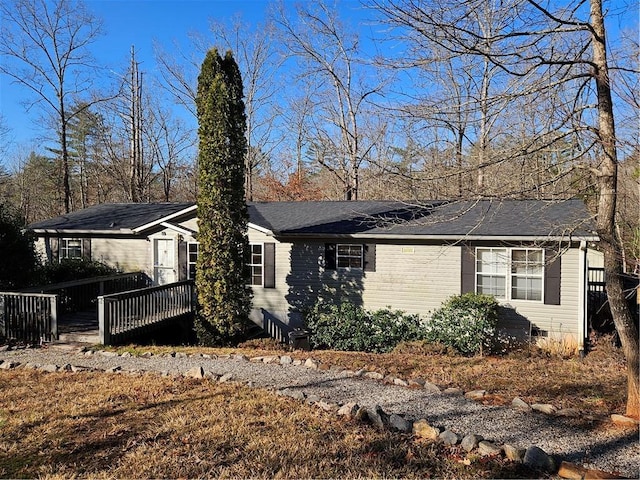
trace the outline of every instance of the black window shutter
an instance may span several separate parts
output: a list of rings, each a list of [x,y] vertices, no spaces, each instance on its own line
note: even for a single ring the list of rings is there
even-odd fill
[[[263,256],[264,254],[264,288],[275,288],[275,243],[264,243],[263,247],[264,249]]]
[[[187,242],[182,240],[178,240],[178,280],[182,281],[187,279],[187,271],[188,267],[187,262],[188,255],[187,250],[188,246]]]
[[[464,244],[461,249],[461,294],[476,292],[475,291],[476,261],[474,248]]]
[[[325,253],[324,260],[325,266],[324,264],[326,270],[336,270],[336,255],[337,245],[334,243],[325,243]]]
[[[363,258],[364,266],[363,264],[364,271],[375,272],[376,268],[376,244],[364,244],[363,247]]]
[[[91,259],[91,238],[83,238],[82,241],[82,259],[90,261]]]
[[[557,250],[553,249],[546,249],[545,251],[544,284],[544,303],[548,305],[560,305],[561,273],[561,256]]]
[[[50,237],[49,240],[50,259],[52,263],[55,263],[59,261],[59,247],[60,239],[56,237]]]

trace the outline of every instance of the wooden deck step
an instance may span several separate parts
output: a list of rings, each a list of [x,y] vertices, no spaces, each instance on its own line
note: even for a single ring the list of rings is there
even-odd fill
[[[72,332],[60,333],[58,340],[53,343],[60,344],[65,344],[69,343],[78,344],[80,343],[85,344],[90,344],[92,345],[100,343],[99,332],[96,328],[96,330],[78,331]]]

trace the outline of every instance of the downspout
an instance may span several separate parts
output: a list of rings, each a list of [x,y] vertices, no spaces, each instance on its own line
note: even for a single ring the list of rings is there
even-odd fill
[[[583,358],[586,352],[585,349],[585,340],[587,337],[587,322],[588,318],[587,311],[587,270],[588,266],[587,255],[587,241],[581,241],[579,251],[578,294],[579,303],[578,308],[578,349],[580,357]]]

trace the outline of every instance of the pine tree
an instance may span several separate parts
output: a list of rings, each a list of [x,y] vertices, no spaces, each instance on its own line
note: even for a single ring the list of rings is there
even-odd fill
[[[248,272],[245,266],[245,256],[248,251],[247,229],[248,217],[244,191],[244,160],[247,148],[245,133],[246,127],[242,81],[238,66],[229,51],[223,59],[215,48],[207,53],[198,78],[198,90],[196,102],[199,125],[199,191],[197,203],[199,223],[199,255],[196,276],[199,306],[196,322],[196,333],[201,344],[212,344],[229,343],[241,338],[246,328],[251,301]]]

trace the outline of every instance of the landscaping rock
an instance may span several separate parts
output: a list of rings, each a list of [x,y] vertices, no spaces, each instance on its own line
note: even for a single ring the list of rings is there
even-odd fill
[[[303,364],[302,360],[296,359],[297,360],[293,360],[292,365],[295,366],[301,366]]]
[[[435,427],[430,425],[426,419],[421,419],[415,422],[414,422],[412,430],[415,435],[421,438],[425,439],[434,440],[438,439],[439,435],[441,431],[439,427]]]
[[[122,371],[122,367],[120,366],[115,366],[106,370],[107,373],[116,373]]]
[[[268,364],[279,363],[280,360],[278,356],[266,356],[262,358],[263,363]]]
[[[237,354],[232,357],[235,359],[241,361],[249,361],[249,357],[243,354]]]
[[[623,477],[600,470],[594,470],[585,468],[569,462],[563,461],[560,466],[558,472],[558,476],[562,478],[579,480],[586,479],[619,479]]]
[[[486,390],[473,390],[475,391],[470,391],[464,394],[464,396],[468,399],[476,401],[482,400],[482,399],[486,394]]]
[[[205,373],[204,369],[200,366],[191,369],[187,371],[184,375],[184,376],[189,378],[200,379],[204,378],[205,374]]]
[[[100,351],[100,353],[102,356],[109,357],[115,357],[119,355],[115,352],[109,351]]]
[[[526,450],[523,448],[516,447],[508,444],[505,444],[503,447],[505,454],[506,458],[512,461],[521,463],[523,461]]]
[[[230,381],[233,379],[233,375],[230,373],[226,373],[221,376],[220,377],[218,380],[219,383],[225,383]]]
[[[338,409],[337,414],[337,415],[346,417],[351,418],[355,417],[357,413],[360,408],[358,404],[354,402],[349,402]]]
[[[623,415],[615,414],[611,414],[611,420],[614,424],[619,426],[633,428],[637,428],[640,423],[639,420],[629,417]]]
[[[6,370],[15,368],[20,364],[16,362],[4,361],[0,364],[0,369],[4,369]]]
[[[313,370],[317,370],[319,366],[319,363],[313,359],[312,358],[308,358],[304,363],[304,366]]]
[[[383,380],[385,376],[380,373],[372,371],[368,371],[364,373],[363,372],[363,377],[370,379],[379,380]]]
[[[449,430],[445,430],[444,432],[440,433],[438,438],[443,442],[443,444],[451,446],[456,445],[460,442],[460,436],[454,432],[453,432]]]
[[[470,452],[478,447],[478,443],[485,439],[480,435],[470,434],[464,437],[461,442],[461,446],[465,451]]]
[[[396,430],[405,433],[411,433],[412,431],[413,423],[401,416],[396,414],[391,414],[388,420],[389,426],[392,430]]]
[[[281,356],[280,359],[280,364],[283,365],[290,365],[293,363],[293,359],[289,356]]]
[[[249,361],[253,363],[262,363],[264,358],[263,356],[258,356],[256,357],[251,357]]]
[[[40,370],[45,372],[52,373],[57,372],[59,367],[56,365],[52,364],[48,364],[40,367]]]
[[[452,387],[444,390],[442,393],[446,395],[462,395],[463,393],[462,389],[456,387]]]
[[[132,356],[132,354],[131,353],[127,351],[128,352],[123,352],[121,355],[121,357],[123,357],[127,358]]]
[[[393,381],[393,384],[399,386],[407,387],[409,383],[404,380],[399,378],[395,378]]]
[[[388,422],[388,416],[384,412],[380,406],[377,405],[371,408],[363,406],[359,408],[355,415],[355,419],[359,421],[366,422],[371,424],[379,430],[383,430]]]
[[[339,405],[337,403],[333,402],[327,402],[323,400],[319,400],[315,405],[325,411],[330,412],[335,412],[339,409]]]
[[[441,394],[442,392],[440,388],[436,385],[430,382],[425,382],[424,385],[424,389],[430,393],[435,394]],[[458,392],[454,392],[454,394],[458,394],[462,392],[460,391]]]
[[[549,455],[540,448],[536,446],[531,446],[526,449],[525,454],[523,459],[523,463],[531,468],[543,471],[549,473],[555,473],[557,470],[557,466],[553,457]]]
[[[557,408],[550,404],[532,404],[531,407],[532,410],[547,414],[548,415],[552,415],[556,413],[557,412]]]
[[[499,455],[502,453],[502,449],[493,443],[485,440],[483,440],[478,443],[478,453],[482,456],[486,456]]]
[[[531,406],[518,397],[517,397],[513,399],[512,403],[512,407],[513,407],[519,410],[527,412],[531,412],[532,410]]]
[[[305,399],[308,404],[314,404],[320,401],[320,398],[316,395],[312,395],[314,394],[306,396],[306,399]]]
[[[154,356],[153,352],[147,351],[140,356],[143,358],[149,358]]]

